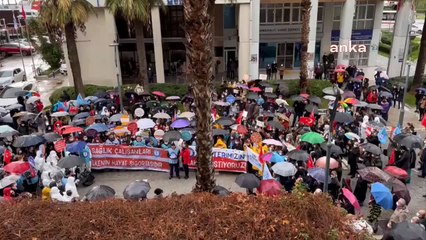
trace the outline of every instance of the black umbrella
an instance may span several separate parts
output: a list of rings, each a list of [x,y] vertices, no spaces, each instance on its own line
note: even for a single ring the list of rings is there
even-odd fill
[[[5,150],[5,147],[1,146],[0,147],[0,154],[3,154]]]
[[[383,124],[384,123],[373,121],[371,121],[367,123],[370,127],[372,127],[376,129],[380,129],[386,126]]]
[[[305,109],[306,111],[310,113],[314,112],[314,114],[318,114],[318,107],[312,104],[310,104],[306,106]]]
[[[215,121],[215,125],[216,124],[223,126],[229,126],[234,124],[235,122],[234,120],[228,117],[222,117]]]
[[[85,196],[85,198],[89,201],[97,201],[109,199],[114,198],[115,194],[115,190],[112,188],[108,186],[104,185],[99,185],[101,186],[96,186],[91,189]]]
[[[290,160],[291,159],[299,161],[307,161],[310,155],[305,151],[301,150],[293,150],[289,152],[288,152],[287,156]]]
[[[41,136],[37,135],[23,135],[25,136],[20,136],[14,140],[16,141],[13,142],[13,146],[18,148],[29,147],[34,146],[39,144],[44,143],[45,139]]]
[[[74,126],[85,126],[86,124],[86,120],[84,119],[77,119],[75,120],[74,120],[70,123]]]
[[[315,103],[319,105],[321,104],[321,99],[319,97],[315,96],[310,96],[308,100],[313,103]]]
[[[176,131],[169,131],[164,134],[163,139],[166,142],[177,141],[182,137],[180,132]]]
[[[265,112],[262,112],[262,116],[267,117],[275,117],[275,114],[271,112],[267,111],[263,111]]]
[[[212,192],[214,195],[223,196],[228,196],[231,192],[227,189],[221,186],[217,185],[213,188]]]
[[[409,149],[419,148],[419,149],[423,148],[423,142],[422,138],[417,135],[411,135],[407,136],[398,141],[399,144],[408,148]]]
[[[366,144],[362,144],[361,146],[364,150],[368,152],[376,155],[380,155],[382,153],[381,149],[377,146],[373,144],[369,143],[364,143]]]
[[[61,136],[54,132],[49,132],[51,133],[47,133],[43,135],[43,137],[46,141],[47,142],[53,142],[57,141],[61,139]]]
[[[278,88],[280,93],[285,95],[289,93],[289,89],[287,85],[280,84]]]
[[[393,97],[392,93],[385,91],[381,91],[379,94],[380,97],[391,98]]]
[[[229,131],[228,130],[218,129],[213,129],[212,134],[214,136],[225,135],[229,135]]]
[[[144,199],[148,196],[147,195],[151,188],[150,184],[147,182],[139,180],[137,180],[127,185],[123,192],[123,195],[125,199],[130,200],[135,200]]]
[[[139,95],[135,92],[125,92],[125,94],[126,98],[130,99],[130,98],[138,96]]]
[[[369,104],[365,107],[375,110],[382,110],[383,108],[383,107],[377,104]]]
[[[146,105],[149,109],[150,108],[154,108],[160,105],[160,102],[153,100],[149,101],[146,103]]]
[[[333,144],[332,146],[331,144],[331,153],[335,153],[335,154],[339,155],[343,154],[343,152],[341,148],[341,147],[338,146]],[[327,143],[325,142],[320,145],[320,146],[323,150],[327,151]]]
[[[397,143],[401,141],[402,139],[406,137],[411,136],[411,134],[406,133],[403,133],[399,134],[393,137],[393,142],[397,142]]]
[[[341,88],[328,87],[326,88],[324,88],[323,91],[324,94],[329,95],[335,96],[338,94],[336,93],[343,94],[343,90],[339,89]]]
[[[69,155],[69,156],[63,158],[59,160],[58,164],[57,165],[58,167],[67,169],[84,164],[85,164],[85,161],[81,157],[73,155]]]
[[[389,93],[393,92],[389,89],[383,86],[380,86],[379,89],[381,91],[385,91]]]
[[[241,188],[252,189],[256,188],[260,185],[260,181],[258,177],[251,173],[246,173],[238,175],[235,181]]]
[[[246,98],[248,99],[255,100],[259,99],[259,95],[255,93],[248,93]]]
[[[271,87],[271,86],[268,82],[262,81],[264,82],[260,82],[259,85],[263,87]]]
[[[290,99],[294,101],[302,101],[307,100],[303,97],[298,95],[293,95],[295,96],[291,96]]]
[[[73,120],[82,119],[84,119],[90,116],[90,113],[88,112],[83,112],[76,114],[73,118]]]
[[[267,122],[267,124],[268,125],[273,128],[280,130],[284,130],[284,127],[280,122],[276,121],[271,121]]]
[[[338,112],[337,112],[335,116],[335,121],[341,123],[350,123],[354,121],[354,118],[350,115],[346,113]]]
[[[400,223],[399,223],[391,230],[389,234],[392,239],[395,240],[426,240],[426,231],[419,225],[421,224],[415,224],[405,221]]]

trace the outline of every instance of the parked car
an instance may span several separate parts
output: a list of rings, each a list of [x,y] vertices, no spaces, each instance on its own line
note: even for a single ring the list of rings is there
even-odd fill
[[[31,54],[31,52],[35,53],[35,49],[25,44],[13,43],[6,43],[0,45],[0,52],[3,56],[15,54],[20,54],[20,49],[22,50],[22,54],[25,56],[27,56]]]
[[[0,88],[3,88],[8,85],[13,83],[18,82],[26,81],[26,76],[23,70],[19,68],[13,68],[15,69],[1,70],[0,73]]]
[[[62,75],[67,75],[67,65],[63,63],[62,65],[61,63],[61,66],[59,70]]]
[[[24,82],[20,82],[11,84],[5,87],[0,93],[0,107],[7,107],[14,104],[18,103],[17,98],[21,92],[26,91],[30,92],[31,91],[36,88],[36,82],[34,81],[26,81]]]

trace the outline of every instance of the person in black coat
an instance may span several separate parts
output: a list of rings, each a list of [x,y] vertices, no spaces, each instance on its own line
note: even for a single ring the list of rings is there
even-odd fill
[[[358,201],[361,207],[362,205],[363,207],[364,200],[365,202],[368,186],[368,182],[363,179],[360,176],[357,181],[356,186],[353,192]]]
[[[411,155],[407,148],[404,145],[403,147],[402,145],[401,150],[402,155],[401,153],[400,159],[399,157],[395,162],[395,166],[400,168],[408,172],[409,168],[410,170],[411,162]]]
[[[357,169],[357,165],[359,154],[359,150],[358,143],[353,142],[355,141],[350,141],[350,142],[348,145],[348,163],[350,167],[350,171],[349,175],[353,178],[355,177]]]

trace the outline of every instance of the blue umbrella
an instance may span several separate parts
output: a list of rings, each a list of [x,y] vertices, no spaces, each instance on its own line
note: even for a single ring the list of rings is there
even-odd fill
[[[373,183],[371,186],[371,193],[373,196],[375,200],[375,202],[386,210],[388,210],[392,209],[393,205],[393,198],[392,194],[388,188],[384,185],[381,183]]]
[[[270,157],[270,162],[274,163],[285,162],[285,157],[278,154],[279,153],[273,152],[271,158]]]
[[[78,142],[74,142],[66,145],[66,151],[70,152],[71,153],[76,153],[78,154],[84,150],[87,144],[86,142],[82,141],[76,141]]]
[[[313,168],[308,170],[309,175],[317,181],[321,183],[324,183],[325,181],[325,170],[320,168]],[[331,181],[330,177],[328,180],[328,183],[332,182]]]
[[[96,123],[98,124],[95,124],[85,129],[87,130],[84,131],[92,130],[92,129],[99,133],[102,132],[107,132],[109,130],[108,126],[105,126],[107,125],[100,123]]]
[[[192,138],[192,134],[190,132],[186,131],[185,131],[181,133],[182,137],[181,137],[184,141],[188,141]]]
[[[232,95],[228,95],[226,98],[226,102],[231,103],[229,104],[233,104],[235,101],[235,97]]]

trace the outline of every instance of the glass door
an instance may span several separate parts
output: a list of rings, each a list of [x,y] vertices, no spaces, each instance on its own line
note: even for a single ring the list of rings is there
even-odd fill
[[[292,43],[280,43],[282,44],[278,44],[277,55],[277,62],[278,66],[281,66],[282,65],[287,68],[291,68],[293,66],[294,46],[296,44]]]

